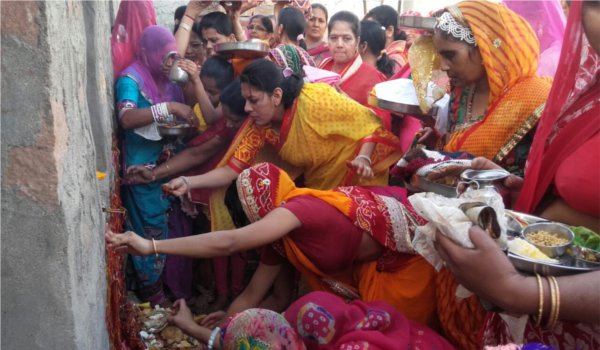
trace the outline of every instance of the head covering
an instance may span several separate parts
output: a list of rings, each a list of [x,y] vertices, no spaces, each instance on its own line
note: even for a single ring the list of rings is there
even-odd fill
[[[600,123],[598,119],[600,115],[600,58],[590,45],[585,35],[582,23],[582,1],[573,1],[570,9],[565,38],[557,73],[560,78],[559,83],[553,85],[545,110],[539,124],[531,150],[525,176],[525,183],[515,206],[517,210],[528,212],[535,210],[552,182],[558,167],[567,156],[600,130]]]
[[[156,25],[156,18],[155,11],[152,0],[124,0],[120,2],[119,7],[111,35],[111,42],[113,69],[115,77],[124,69],[130,65],[134,60],[140,38],[144,29],[149,26]]]
[[[303,350],[305,347],[301,339],[293,328],[281,314],[270,310],[253,308],[246,310],[233,316],[226,321],[223,330],[224,335],[223,340],[223,349],[230,350],[261,350],[265,349],[282,350]]]
[[[365,188],[356,186],[342,187],[326,191],[303,188],[297,188],[287,173],[271,163],[259,163],[241,172],[237,180],[237,190],[244,211],[250,221],[255,222],[261,219],[274,209],[284,204],[289,200],[298,196],[309,195],[320,199],[334,207],[348,218],[352,223],[363,231],[369,234],[383,246],[393,251],[408,252],[412,250],[412,245],[405,240],[410,224],[405,217],[406,211],[411,209],[403,206],[399,201],[394,198],[378,195]]]
[[[143,32],[139,42],[139,47],[137,53],[137,59],[119,75],[129,77],[135,81],[144,97],[154,104],[161,102],[176,101],[182,101],[182,93],[180,88],[170,82],[167,77],[162,71],[162,63],[167,54],[177,52],[174,35],[166,28],[161,26],[149,26]]]
[[[483,119],[462,129],[452,131],[449,139],[443,150],[450,152],[466,151],[476,156],[483,156],[498,162],[502,161],[537,123],[550,88],[550,81],[537,77],[539,44],[535,34],[527,21],[505,6],[487,1],[476,1],[468,0],[446,8],[456,21],[472,30],[485,69],[490,90],[487,108]],[[461,98],[456,98],[453,110],[458,110],[456,104],[461,104]],[[456,95],[460,97],[461,89],[456,89]]]
[[[503,3],[509,8],[527,20],[532,27],[538,38],[540,45],[540,55],[537,73],[541,76],[553,76],[557,68],[564,35],[566,19],[559,0],[534,1],[512,0],[504,0]]]
[[[341,298],[333,294],[319,291],[309,293],[291,304],[284,314],[287,320],[303,339],[307,349],[402,349],[454,349],[447,341],[425,326],[410,320],[389,304],[382,302],[365,302],[358,300],[347,303]]]
[[[537,60],[539,52],[539,43],[529,23],[514,12],[501,5],[487,1],[479,1],[469,0],[458,3],[454,6],[447,7],[448,12],[460,23],[468,24],[473,33],[486,70],[490,87],[490,104],[494,103],[501,95],[517,83],[527,77],[534,76],[537,70]]]

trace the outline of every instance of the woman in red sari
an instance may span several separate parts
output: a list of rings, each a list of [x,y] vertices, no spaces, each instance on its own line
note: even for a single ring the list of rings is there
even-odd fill
[[[265,307],[280,311],[287,307],[291,293],[291,274],[287,262],[291,263],[303,276],[311,289],[333,292],[347,299],[360,299],[364,301],[385,301],[403,313],[407,318],[425,324],[433,323],[435,309],[434,270],[420,255],[415,255],[411,242],[411,236],[418,225],[424,224],[407,203],[405,190],[398,187],[370,187],[348,186],[325,191],[306,188],[297,188],[287,173],[270,163],[259,163],[243,171],[229,188],[225,200],[237,229],[207,233],[203,235],[170,240],[152,241],[144,239],[130,232],[122,235],[107,234],[107,241],[112,245],[127,246],[132,254],[145,255],[158,253],[198,257],[209,257],[227,255],[238,251],[265,246],[259,266],[248,286],[230,306],[228,313],[232,314],[253,307]],[[216,318],[225,316],[221,314],[209,317]]]
[[[329,47],[323,39],[327,28],[328,16],[327,8],[320,4],[311,4],[311,16],[307,22],[304,34],[308,52],[311,56],[318,67],[325,58],[330,57]]]
[[[359,46],[360,24],[358,18],[350,12],[346,11],[340,11],[331,17],[328,27],[329,37],[329,47],[332,57],[325,59],[321,64],[320,68],[338,73],[341,77],[338,83],[337,88],[349,97],[365,106],[369,107],[368,102],[368,96],[375,85],[379,83],[387,80],[386,76],[374,67],[368,64],[363,62],[359,50]],[[388,130],[390,127],[390,114],[383,111],[376,111],[378,115],[382,120]]]
[[[519,211],[530,212],[545,218],[575,226],[584,226],[596,232],[600,231],[600,81],[600,1],[572,1],[563,49],[556,76],[561,78],[553,87],[535,136],[524,180],[511,176],[505,185],[521,192],[514,207]],[[470,233],[475,249],[462,249],[438,234],[438,246],[440,253],[445,257],[446,265],[461,283],[479,296],[513,314],[530,315],[529,322],[518,332],[511,333],[499,314],[488,312],[484,317],[477,344],[482,345],[502,344],[512,342],[541,342],[558,349],[598,349],[600,343],[600,270],[571,276],[556,277],[554,293],[550,284],[551,278],[524,276],[518,273],[502,252],[477,228]],[[480,168],[491,166],[489,161],[478,159],[474,163]],[[535,318],[539,316],[544,328],[536,325]],[[551,309],[557,309],[554,317],[558,322],[551,317]],[[552,301],[551,295],[558,295],[557,300]]]

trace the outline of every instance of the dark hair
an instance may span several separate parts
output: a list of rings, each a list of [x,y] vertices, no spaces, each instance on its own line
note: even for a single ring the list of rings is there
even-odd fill
[[[234,77],[234,72],[232,64],[226,59],[220,56],[212,56],[207,59],[202,66],[200,76],[214,79],[219,89],[222,90],[229,84],[233,81]]]
[[[328,26],[328,32],[331,33],[334,24],[339,21],[346,22],[350,24],[351,30],[357,39],[360,35],[360,25],[358,17],[352,13],[348,11],[340,11],[333,15],[329,21]]]
[[[278,18],[278,25],[282,25],[284,33],[286,34],[289,39],[295,42],[298,41],[298,45],[304,49],[306,49],[306,45],[304,39],[298,40],[297,41],[297,37],[302,34],[303,34],[306,26],[306,21],[301,11],[294,7],[284,7],[280,12]]]
[[[202,30],[200,24],[200,22],[195,22],[192,26],[192,30],[201,40],[202,38]]]
[[[271,20],[266,16],[258,14],[253,16],[252,16],[248,22],[249,25],[253,20],[258,19],[259,19],[261,23],[264,27],[267,33],[272,34],[274,29],[273,28],[273,24]]]
[[[378,22],[371,20],[363,20],[360,24],[361,31],[360,34],[360,43],[366,42],[369,51],[378,58],[376,64],[377,69],[387,77],[392,76],[394,72],[395,62],[388,57],[387,53],[384,52],[386,41],[385,28]]]
[[[230,17],[224,13],[220,12],[212,12],[205,15],[200,22],[200,31],[212,28],[218,33],[222,35],[229,36],[233,33],[233,26]]]
[[[392,26],[394,30],[394,34],[393,41],[401,40],[400,35],[397,31],[398,25],[398,12],[392,7],[388,5],[382,5],[374,8],[369,11],[365,16],[365,18],[371,18],[378,22],[387,29]]]
[[[245,111],[245,102],[246,102],[241,93],[241,84],[239,79],[235,79],[229,83],[226,87],[221,90],[220,99],[221,103],[228,106],[231,112],[237,116],[246,118],[247,114]]]
[[[315,3],[311,5],[311,9],[316,10],[314,9],[319,9],[323,11],[325,14],[325,19],[327,23],[328,19],[328,13],[327,8],[323,5],[319,3]]]
[[[282,89],[283,93],[282,101],[284,108],[288,108],[292,105],[294,101],[299,95],[304,83],[302,78],[296,74],[292,74],[289,78],[284,78],[282,71],[277,65],[271,61],[266,59],[257,59],[248,65],[243,71],[240,77],[241,83],[246,83],[266,93],[271,93],[278,87]]]
[[[178,21],[177,24],[174,25],[173,31],[174,35],[177,31],[179,27],[179,23],[183,17],[187,8],[187,6],[186,5],[182,5],[177,8],[174,13],[174,21]]]
[[[237,190],[236,180],[234,180],[229,186],[226,191],[224,201],[230,215],[235,226],[238,228],[246,226],[250,224],[250,221],[246,215],[241,204]]]

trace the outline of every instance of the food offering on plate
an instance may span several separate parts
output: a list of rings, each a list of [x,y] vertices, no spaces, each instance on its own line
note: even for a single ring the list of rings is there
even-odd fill
[[[591,236],[590,246],[595,244],[594,233],[584,228],[571,228],[562,224],[553,222],[531,215],[508,210],[505,214],[508,220],[508,231],[513,236],[508,239],[508,257],[517,269],[527,272],[558,276],[574,274],[590,271],[600,268],[600,263],[593,262],[596,257],[600,262],[600,253],[583,246]]]
[[[137,304],[138,311],[137,318],[141,325],[141,330],[139,334],[147,349],[151,350],[166,349],[196,349],[200,348],[200,343],[194,338],[187,336],[182,330],[175,326],[168,324],[168,317],[173,311],[169,308],[163,308],[156,306],[153,310],[148,303]],[[194,321],[201,320],[204,315],[194,317]]]
[[[574,238],[575,254],[577,259],[591,263],[600,265],[600,235],[599,235],[593,231],[581,226],[576,227],[571,227],[571,229],[574,233]]]

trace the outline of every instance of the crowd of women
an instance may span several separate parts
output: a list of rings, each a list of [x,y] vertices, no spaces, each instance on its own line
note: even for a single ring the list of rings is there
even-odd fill
[[[300,0],[275,2],[273,16],[251,15],[244,30],[242,14],[252,11],[259,1],[225,2],[215,11],[211,1],[194,0],[177,12],[175,33],[156,24],[151,2],[122,1],[113,31],[116,101],[121,140],[125,186],[122,194],[128,217],[126,234],[106,232],[107,244],[130,253],[129,287],[154,305],[175,304],[170,321],[211,348],[338,349],[471,349],[515,343],[539,349],[592,349],[600,347],[600,271],[548,279],[519,273],[489,235],[475,225],[469,232],[474,248],[464,248],[438,232],[435,247],[445,264],[438,272],[411,246],[416,229],[427,222],[411,207],[407,188],[390,185],[390,171],[413,141],[453,157],[471,157],[474,169],[503,168],[512,173],[503,184],[513,197],[513,209],[600,233],[600,1],[569,1],[567,21],[558,1],[498,3],[466,0],[430,14],[437,18],[434,31],[401,31],[396,10],[384,5],[371,9],[361,22],[352,12],[341,11],[330,16],[325,6]],[[369,106],[368,99],[375,84],[410,75],[409,50],[421,35],[432,39],[442,69],[449,78],[450,107],[445,130],[416,123],[414,118]],[[210,314],[195,324],[187,304],[192,297],[193,258],[212,259],[218,297]],[[271,47],[267,57],[253,60],[220,57],[216,45],[252,39],[265,42]],[[198,131],[185,139],[162,137],[158,124],[184,123]],[[188,73],[189,81],[183,86],[172,83],[167,76],[174,65]],[[308,66],[335,73],[336,79],[325,84],[314,78]],[[530,315],[521,331],[515,331],[504,315]],[[258,266],[246,284],[247,263],[253,251],[259,252]],[[455,297],[459,283],[475,294],[462,300]],[[493,312],[482,307],[481,299],[496,306]]]

